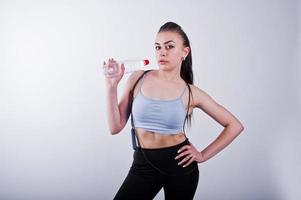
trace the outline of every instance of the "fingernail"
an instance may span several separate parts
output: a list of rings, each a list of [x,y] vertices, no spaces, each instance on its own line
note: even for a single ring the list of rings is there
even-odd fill
[[[185,165],[183,165],[183,168],[187,166]]]

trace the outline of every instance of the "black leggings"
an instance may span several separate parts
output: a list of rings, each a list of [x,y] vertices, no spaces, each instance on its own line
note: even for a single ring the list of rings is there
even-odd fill
[[[186,200],[193,199],[198,184],[199,176],[199,170],[196,162],[191,163],[190,165],[184,168],[176,164],[182,159],[177,160],[173,159],[178,155],[177,151],[184,145],[189,144],[188,139],[180,144],[170,147],[155,149],[143,149],[139,148],[134,151],[134,160],[127,176],[113,200],[131,200],[138,199],[149,200],[153,199],[160,190],[163,187],[166,200],[170,199],[175,200],[179,199]]]

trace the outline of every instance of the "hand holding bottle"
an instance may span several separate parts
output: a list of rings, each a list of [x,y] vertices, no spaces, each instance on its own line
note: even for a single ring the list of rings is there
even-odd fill
[[[125,69],[123,64],[119,65],[121,64],[117,63],[113,58],[107,61],[107,64],[105,61],[103,65],[104,74],[106,78],[107,83],[111,86],[118,85],[119,81],[120,81],[124,74]]]
[[[115,62],[113,63],[107,63],[110,65],[106,65],[105,61],[104,64],[104,73],[107,77],[111,77],[118,76],[120,68],[119,68],[118,64],[121,66],[123,64],[125,69],[124,73],[130,73],[137,70],[146,70],[145,66],[149,64],[149,60],[145,59],[130,60],[126,60],[120,61],[117,63],[114,59],[109,59],[109,61],[112,60]]]

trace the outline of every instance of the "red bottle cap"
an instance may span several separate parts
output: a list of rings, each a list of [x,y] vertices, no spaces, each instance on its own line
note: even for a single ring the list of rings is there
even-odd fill
[[[144,65],[148,65],[149,64],[149,60],[145,59],[144,61]]]

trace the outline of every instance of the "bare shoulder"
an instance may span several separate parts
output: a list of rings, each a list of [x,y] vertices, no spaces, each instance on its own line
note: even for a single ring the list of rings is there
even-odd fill
[[[127,90],[130,90],[134,85],[139,78],[140,77],[141,77],[144,72],[143,70],[139,70],[134,72],[129,76],[129,77],[127,81],[126,86]]]
[[[193,101],[193,106],[196,107],[203,108],[206,104],[211,103],[215,103],[215,102],[211,96],[206,92],[202,89],[194,85],[189,85],[191,89]]]
[[[145,72],[142,70],[137,70],[139,71],[135,71],[129,76],[128,81],[129,82],[134,82],[138,80],[138,78]]]

